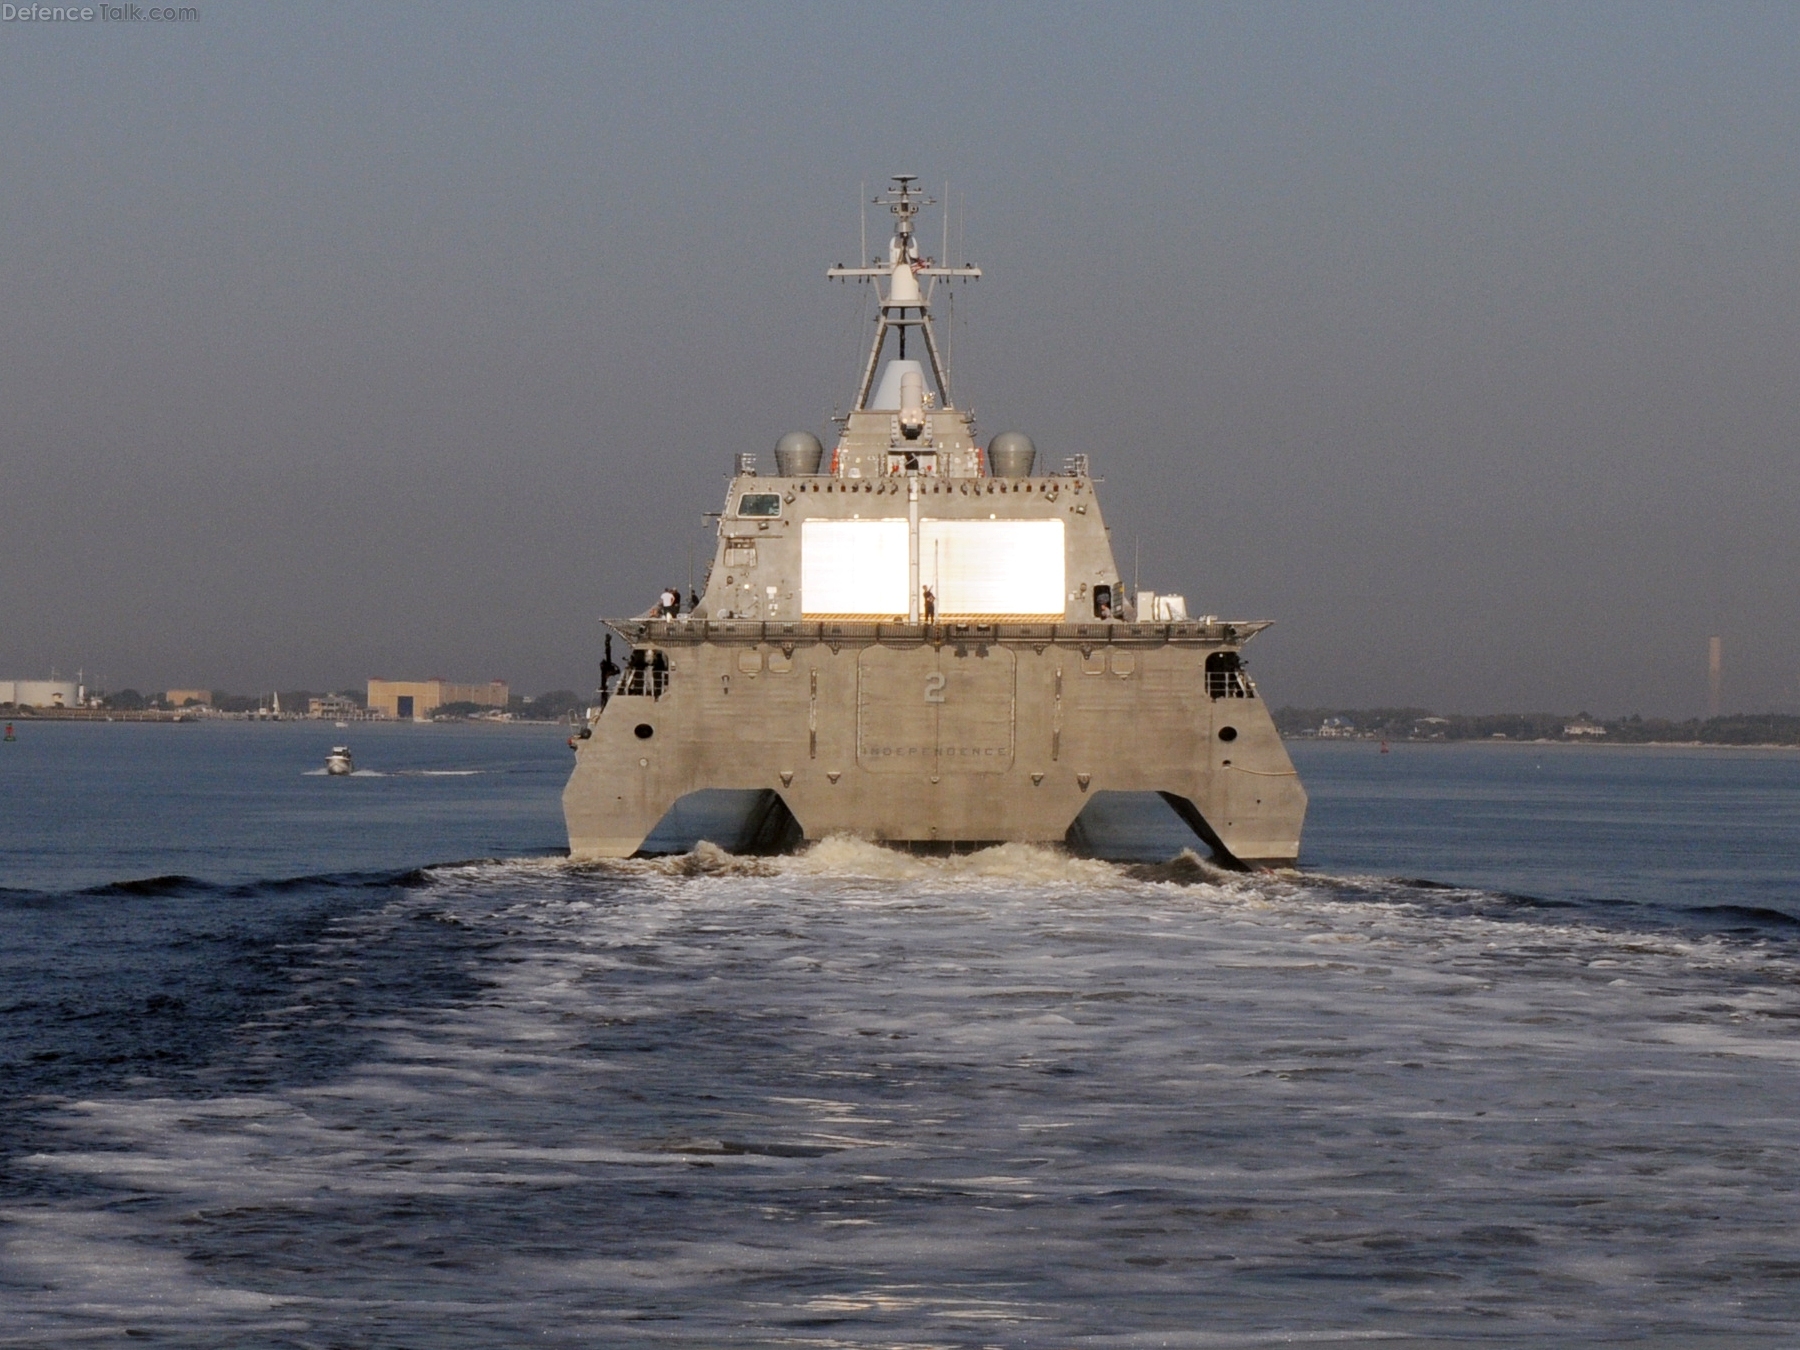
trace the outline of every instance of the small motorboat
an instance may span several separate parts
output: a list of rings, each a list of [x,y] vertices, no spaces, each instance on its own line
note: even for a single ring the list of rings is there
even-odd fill
[[[325,767],[328,775],[335,776],[346,776],[355,772],[351,751],[345,746],[334,746],[327,758]]]

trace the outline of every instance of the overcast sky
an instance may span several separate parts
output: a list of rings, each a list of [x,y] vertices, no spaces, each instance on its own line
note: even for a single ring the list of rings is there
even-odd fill
[[[731,455],[827,422],[850,398],[865,340],[857,290],[822,278],[857,252],[857,196],[898,171],[950,186],[968,256],[986,275],[958,296],[954,366],[983,433],[1028,431],[1048,461],[1090,453],[1123,569],[1207,612],[1279,621],[1249,653],[1274,702],[1691,715],[1704,709],[1706,636],[1723,635],[1729,708],[1799,710],[1800,8],[1553,5],[260,6],[199,0],[200,21],[0,24],[0,677],[83,669],[106,686],[338,687],[371,677],[505,678],[524,691],[592,686],[602,615],[637,611],[704,556]]]

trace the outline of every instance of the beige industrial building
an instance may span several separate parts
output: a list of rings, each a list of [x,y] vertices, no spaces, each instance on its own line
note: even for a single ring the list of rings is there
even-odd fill
[[[367,707],[388,717],[405,720],[429,718],[434,710],[446,704],[466,703],[505,709],[509,700],[509,689],[505,681],[496,680],[483,684],[461,684],[435,678],[424,681],[394,681],[372,678],[368,684]]]
[[[198,689],[170,689],[163,694],[164,702],[173,708],[180,709],[191,703],[203,707],[211,707],[212,697],[210,690]]]

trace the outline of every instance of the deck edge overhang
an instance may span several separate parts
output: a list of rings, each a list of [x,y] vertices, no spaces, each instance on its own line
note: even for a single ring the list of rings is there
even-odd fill
[[[670,646],[709,643],[732,645],[835,644],[878,645],[897,643],[909,645],[980,642],[1027,646],[1143,646],[1180,645],[1200,647],[1240,646],[1274,624],[1272,620],[1140,623],[1120,622],[963,622],[954,620],[927,624],[911,624],[904,621],[805,620],[795,621],[715,620],[696,618],[655,619],[601,619],[603,625],[633,643]]]

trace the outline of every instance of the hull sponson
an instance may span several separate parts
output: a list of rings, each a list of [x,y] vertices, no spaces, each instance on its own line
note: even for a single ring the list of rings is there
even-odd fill
[[[769,789],[779,794],[809,841],[841,832],[879,841],[919,843],[1060,842],[1093,792],[1158,791],[1227,862],[1266,866],[1294,864],[1307,799],[1263,702],[1252,693],[1212,698],[1204,666],[1208,654],[1235,650],[1262,624],[902,624],[712,621],[616,621],[638,651],[660,654],[668,669],[659,694],[618,693],[591,722],[563,797],[573,858],[629,857],[679,798],[705,788]]]

